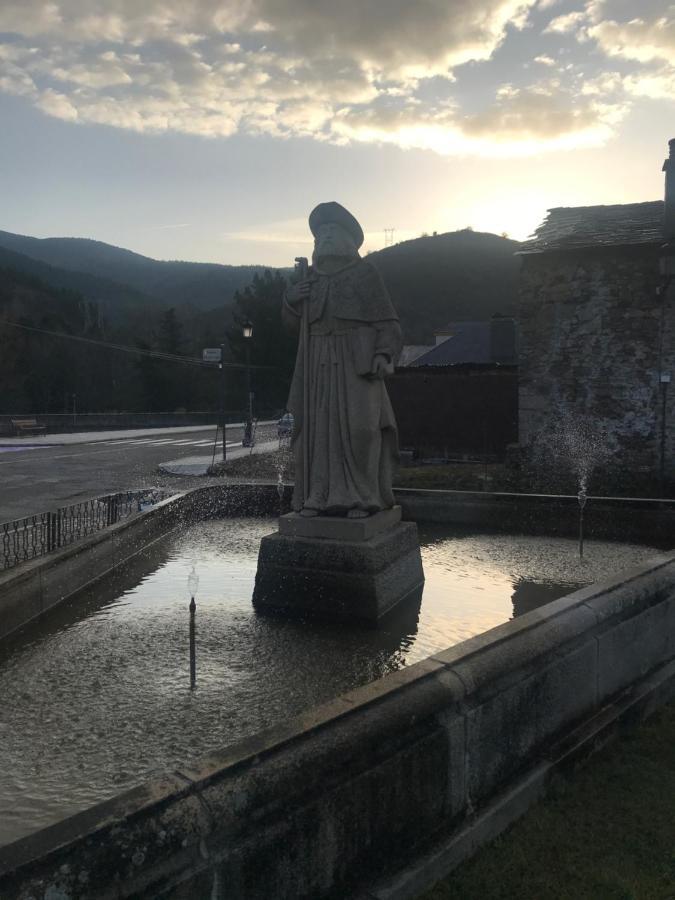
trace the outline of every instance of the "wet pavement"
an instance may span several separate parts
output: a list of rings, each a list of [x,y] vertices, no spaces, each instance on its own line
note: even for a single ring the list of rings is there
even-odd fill
[[[158,473],[158,465],[167,460],[194,456],[198,453],[218,460],[222,454],[222,441],[215,442],[215,427],[208,431],[198,428],[188,431],[181,429],[169,433],[133,432],[134,438],[118,432],[104,439],[93,433],[88,436],[91,440],[65,446],[49,446],[27,438],[19,448],[0,454],[0,523],[113,492],[161,487],[171,477]],[[227,425],[227,447],[241,449],[242,426]],[[261,444],[276,437],[276,426],[260,423],[256,437]],[[172,489],[183,490],[184,484],[173,478]],[[54,435],[54,442],[61,437],[83,437],[82,435],[62,436]]]

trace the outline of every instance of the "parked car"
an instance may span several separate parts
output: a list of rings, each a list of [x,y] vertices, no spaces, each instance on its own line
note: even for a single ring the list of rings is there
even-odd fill
[[[286,412],[278,421],[277,425],[278,427],[278,435],[279,439],[291,437],[294,425],[294,417],[290,412]]]

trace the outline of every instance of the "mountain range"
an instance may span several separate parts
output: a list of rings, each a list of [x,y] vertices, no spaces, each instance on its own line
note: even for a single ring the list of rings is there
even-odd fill
[[[156,260],[116,246],[84,238],[37,238],[0,231],[0,267],[37,277],[46,284],[62,290],[76,291],[99,308],[102,319],[114,325],[131,322],[140,323],[174,306],[181,319],[199,329],[199,320],[216,321],[232,306],[235,293],[249,284],[256,273],[261,274],[266,267]],[[514,315],[516,311],[518,260],[514,255],[519,243],[488,233],[466,230],[420,237],[369,254],[369,259],[379,268],[401,318],[406,343],[432,342],[433,332],[451,321],[488,318],[494,314]]]
[[[235,292],[249,284],[255,273],[264,271],[265,266],[235,266],[175,261],[160,261],[103,242],[82,238],[49,238],[41,239],[0,231],[0,265],[15,268],[56,286],[79,291],[88,299],[102,303],[108,316],[116,317],[122,311],[143,304],[155,309],[186,306],[199,311],[231,304]]]

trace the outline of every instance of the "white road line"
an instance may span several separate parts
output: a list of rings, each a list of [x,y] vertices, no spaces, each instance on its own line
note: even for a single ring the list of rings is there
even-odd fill
[[[147,443],[149,439],[146,440],[142,439],[116,439],[112,440],[98,441],[87,442],[87,445],[92,446],[108,444],[124,444],[143,443]]]
[[[11,446],[13,447],[0,447],[0,453],[5,452],[22,452],[39,449],[43,448],[35,446],[24,447],[16,446],[18,447]]]

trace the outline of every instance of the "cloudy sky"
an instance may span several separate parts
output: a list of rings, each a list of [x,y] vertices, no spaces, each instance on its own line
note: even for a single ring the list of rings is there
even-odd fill
[[[662,197],[661,165],[675,128],[675,4],[661,0],[351,0],[0,0],[0,229],[39,236],[66,235],[94,237],[160,258],[286,264],[307,247],[306,215],[315,203],[334,198],[351,208],[365,226],[367,250],[383,246],[385,227],[395,228],[395,240],[470,226],[524,239],[551,206],[640,201]]]

